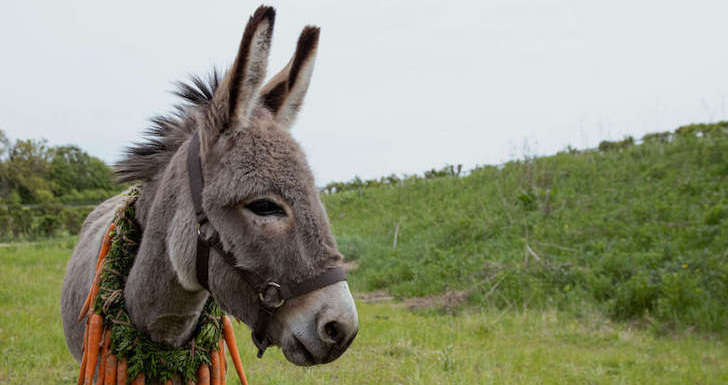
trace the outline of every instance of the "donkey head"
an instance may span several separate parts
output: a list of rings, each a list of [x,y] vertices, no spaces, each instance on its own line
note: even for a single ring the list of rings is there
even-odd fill
[[[311,173],[301,149],[289,133],[307,90],[314,66],[319,34],[318,27],[307,26],[302,32],[293,58],[283,70],[263,86],[274,23],[275,11],[268,7],[260,7],[250,19],[245,29],[236,59],[215,91],[209,104],[197,113],[200,140],[200,156],[205,185],[202,195],[202,205],[212,226],[217,230],[222,244],[233,256],[236,267],[252,271],[261,276],[295,284],[342,263]],[[288,360],[300,366],[331,362],[344,352],[358,332],[358,321],[354,302],[346,282],[342,281],[288,301],[275,313],[268,331],[270,342],[281,347]],[[258,313],[257,292],[235,273],[235,268],[221,258],[210,256],[210,291],[222,308],[252,327]]]

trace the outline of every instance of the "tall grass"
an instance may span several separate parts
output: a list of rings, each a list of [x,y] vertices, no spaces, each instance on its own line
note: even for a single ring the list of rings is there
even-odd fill
[[[555,306],[577,312],[585,305],[596,307],[616,320],[641,319],[659,331],[688,327],[711,332],[722,332],[728,323],[728,124],[683,126],[674,134],[648,135],[641,145],[627,140],[588,151],[567,151],[554,156],[521,159],[498,167],[480,167],[464,177],[450,176],[431,179],[413,178],[394,184],[360,188],[326,195],[324,201],[342,250],[352,259],[359,259],[360,269],[354,273],[354,283],[361,290],[385,289],[396,296],[423,296],[450,290],[467,290],[474,305],[499,308],[545,308]]]

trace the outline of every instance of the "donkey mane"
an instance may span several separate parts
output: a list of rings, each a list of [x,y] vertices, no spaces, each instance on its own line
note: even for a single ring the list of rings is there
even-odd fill
[[[152,125],[144,132],[145,140],[135,143],[125,150],[124,158],[114,165],[114,171],[120,183],[139,181],[144,182],[153,180],[168,163],[183,143],[192,135],[195,128],[194,111],[201,109],[213,102],[215,92],[219,87],[223,77],[215,68],[205,80],[194,74],[188,82],[177,82],[177,89],[171,92],[181,98],[183,102],[174,106],[172,112],[151,118]],[[302,32],[297,43],[296,53],[290,63],[278,74],[274,76],[260,92],[262,105],[275,115],[280,111],[290,94],[298,92],[298,97],[302,98],[308,86],[308,78],[299,76],[300,71],[305,71],[311,56],[318,44],[319,27],[306,26]],[[274,12],[272,8],[263,9],[251,18],[246,30],[251,28],[266,17],[272,25]],[[294,115],[301,108],[301,100],[287,106],[293,111],[282,111],[283,115]],[[224,122],[228,116],[213,116],[216,123]],[[237,93],[237,85],[233,82],[231,92]],[[212,115],[221,115],[221,111],[214,111]],[[232,115],[234,111],[227,111],[227,115]],[[253,18],[259,19],[253,23]],[[288,126],[293,123],[289,120]],[[242,50],[247,53],[247,48]]]
[[[182,99],[181,103],[174,105],[173,110],[166,114],[158,115],[150,119],[152,125],[144,131],[144,140],[133,144],[125,149],[124,158],[114,165],[114,171],[120,183],[139,181],[143,182],[152,180],[166,166],[182,144],[194,133],[195,128],[192,111],[207,106],[212,100],[214,94],[220,83],[221,74],[214,68],[206,79],[193,74],[188,82],[181,81],[176,83],[176,89],[171,92]]]

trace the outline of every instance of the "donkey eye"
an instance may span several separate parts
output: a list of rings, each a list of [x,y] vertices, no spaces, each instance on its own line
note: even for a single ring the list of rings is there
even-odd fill
[[[270,200],[266,199],[258,199],[246,205],[246,208],[253,212],[255,214],[259,216],[286,216],[286,213],[282,207]]]

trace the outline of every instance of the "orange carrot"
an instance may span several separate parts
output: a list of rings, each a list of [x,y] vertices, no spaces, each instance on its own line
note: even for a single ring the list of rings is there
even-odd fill
[[[211,363],[210,367],[211,381],[211,385],[221,385],[221,365],[219,352],[213,350],[210,355]]]
[[[204,364],[201,364],[198,370],[197,377],[197,385],[210,385],[210,371],[208,365],[203,363]]]
[[[225,351],[225,347],[224,340],[220,339],[218,343],[219,349],[220,358],[222,363],[221,368],[222,368],[221,373],[222,371],[221,385],[226,385],[227,359],[226,361]]]
[[[230,354],[232,360],[242,385],[248,385],[247,381],[242,365],[238,349],[236,345],[235,336],[234,336],[232,324],[229,318],[225,315],[223,315],[223,334],[224,338],[229,350]]]
[[[77,322],[81,320],[85,316],[88,311],[89,306],[91,297],[92,289],[93,288],[91,288],[84,303],[77,319]]]
[[[223,364],[221,370],[221,385],[226,385],[226,381],[227,365],[224,353],[222,352],[220,352],[221,359],[223,362]]]
[[[132,382],[131,385],[144,385],[145,383],[145,377],[143,371],[141,374],[140,372]]]
[[[95,277],[92,283],[91,290],[89,298],[89,310],[93,311],[94,302],[95,302],[99,289],[99,283],[98,281]],[[96,271],[95,276],[96,277],[100,274],[101,270],[102,269],[100,269]],[[102,259],[104,258],[103,256]]]
[[[79,315],[79,319],[83,318],[83,315],[91,309],[93,309],[93,305],[99,290],[99,286],[101,273],[103,269],[103,263],[107,254],[103,254],[99,256],[97,265],[92,282],[89,294]]]
[[[117,381],[116,385],[127,385],[127,362],[126,358],[121,358],[123,359],[118,360],[117,369],[117,375],[116,377]]]
[[[96,281],[96,276],[99,272],[99,268],[98,263],[95,271],[94,269],[94,278],[92,282],[91,286],[89,290],[89,293],[86,298],[83,305],[78,317],[77,322],[87,316],[88,311],[92,304],[92,300],[95,298],[96,286],[97,286]],[[100,257],[98,262],[102,262],[104,258]]]
[[[77,385],[82,385],[84,381],[85,376],[85,370],[86,364],[88,357],[88,332],[89,330],[88,325],[88,321],[84,329],[84,334],[82,346],[82,359],[78,382],[77,380]]]
[[[106,362],[108,358],[110,351],[109,352],[110,344],[110,330],[107,329],[103,334],[103,343],[100,356],[98,376],[97,379],[97,384],[104,384],[104,378],[106,374],[105,367],[106,369]]]
[[[82,357],[82,361],[81,363],[79,377],[77,383],[77,385],[81,385],[84,383],[86,363],[87,361],[87,356],[86,352],[84,352]]]
[[[93,381],[94,371],[95,373],[100,348],[103,329],[103,319],[101,315],[97,314],[93,314],[90,321],[90,327],[88,341],[88,358],[85,372],[84,385],[91,385]]]
[[[97,385],[105,383],[104,382],[106,371],[105,372],[106,366],[106,360],[104,356],[103,352],[99,354],[99,358],[98,360],[99,364],[98,367],[98,371],[96,383]]]
[[[103,270],[103,263],[110,247],[111,243],[111,234],[115,228],[115,224],[112,223],[103,238],[101,249],[98,256],[94,276],[89,294],[86,299],[79,314],[78,321],[79,321],[85,316],[89,309],[93,305],[92,303],[95,299],[98,289],[98,284],[100,280],[101,271]]]
[[[104,382],[103,385],[116,385],[117,363],[117,359],[115,355],[109,353],[107,360],[105,368]],[[99,381],[97,384],[101,384]]]

